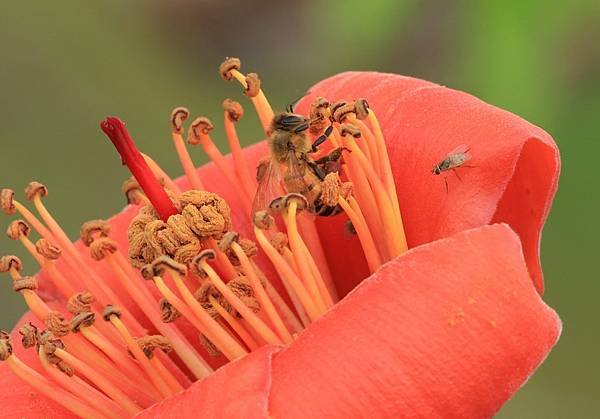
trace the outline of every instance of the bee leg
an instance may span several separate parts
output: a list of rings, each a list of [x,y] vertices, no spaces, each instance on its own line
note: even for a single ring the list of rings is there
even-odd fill
[[[307,161],[307,164],[311,169],[316,176],[322,181],[325,177],[327,174],[326,172],[321,165],[317,164],[315,161],[309,160],[311,161]]]
[[[324,133],[313,142],[312,147],[312,152],[316,152],[317,151],[319,146],[326,141],[333,131],[333,124],[326,128],[326,129]]]

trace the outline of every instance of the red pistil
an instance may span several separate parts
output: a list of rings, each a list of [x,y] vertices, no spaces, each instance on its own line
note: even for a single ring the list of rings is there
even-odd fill
[[[116,117],[108,117],[100,123],[100,127],[109,138],[121,156],[123,164],[125,164],[133,175],[162,219],[166,221],[170,216],[179,213],[143,158],[125,127],[125,123]]]

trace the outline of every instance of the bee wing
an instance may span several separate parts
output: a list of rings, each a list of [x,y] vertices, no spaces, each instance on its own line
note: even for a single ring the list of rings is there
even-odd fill
[[[471,154],[469,153],[470,149],[470,147],[464,144],[460,144],[447,154],[447,158],[448,156],[461,155],[463,158],[463,163],[466,162],[472,158]]]
[[[253,204],[253,214],[259,211],[267,210],[273,199],[280,197],[286,194],[282,184],[282,175],[278,164],[269,158],[260,162],[257,168],[257,177],[258,185]]]

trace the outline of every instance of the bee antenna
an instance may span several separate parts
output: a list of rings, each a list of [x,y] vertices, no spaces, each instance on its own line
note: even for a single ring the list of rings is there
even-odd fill
[[[310,91],[308,91],[303,94],[290,102],[287,104],[286,109],[287,112],[292,113],[294,112],[294,109],[297,104],[301,99],[310,94]]]

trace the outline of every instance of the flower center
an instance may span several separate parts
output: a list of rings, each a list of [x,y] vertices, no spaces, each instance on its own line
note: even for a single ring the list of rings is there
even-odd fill
[[[370,273],[407,250],[401,215],[383,134],[377,118],[365,100],[331,103],[320,97],[311,104],[308,118],[290,111],[275,114],[261,88],[259,75],[241,73],[239,59],[227,59],[218,69],[225,80],[237,79],[252,102],[266,135],[270,154],[258,164],[256,180],[240,146],[235,125],[245,112],[240,104],[227,98],[223,103],[225,132],[232,157],[224,157],[211,138],[212,122],[204,117],[195,118],[189,126],[187,143],[201,146],[230,188],[236,191],[243,214],[247,214],[253,239],[236,234],[228,202],[209,190],[199,176],[182,136],[189,111],[178,107],[171,114],[172,140],[191,189],[183,191],[151,158],[139,152],[121,119],[109,117],[100,124],[134,177],[122,185],[128,202],[140,208],[130,225],[126,250],[111,238],[111,225],[100,220],[84,223],[80,236],[96,263],[86,260],[41,201],[48,191],[44,185],[32,181],[25,190],[40,218],[15,199],[12,189],[2,190],[1,207],[8,214],[19,213],[23,219],[11,222],[7,234],[30,252],[66,303],[66,311],[55,311],[37,293],[37,279],[21,276],[22,264],[14,255],[0,259],[0,271],[9,272],[16,292],[20,292],[34,315],[48,327],[43,331],[30,323],[19,329],[25,348],[35,348],[44,371],[43,375],[16,357],[8,334],[0,334],[0,356],[20,378],[80,416],[129,416],[211,374],[213,369],[268,344],[290,344],[295,336],[335,305],[339,298],[325,252],[319,238],[315,222],[316,217],[346,217],[349,233],[358,236]],[[35,243],[29,238],[32,228],[41,238]],[[260,254],[272,267],[255,261]],[[188,332],[191,326],[200,339]]]

